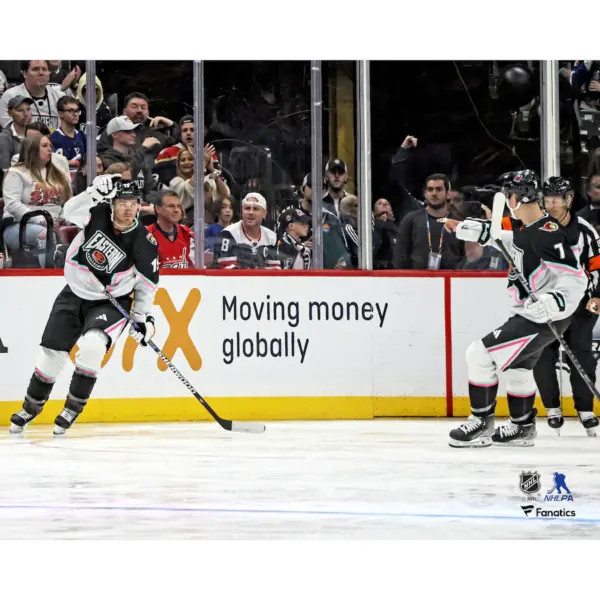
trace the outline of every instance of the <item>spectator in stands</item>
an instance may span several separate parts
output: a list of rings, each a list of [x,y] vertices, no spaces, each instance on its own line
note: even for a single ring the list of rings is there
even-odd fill
[[[58,86],[49,86],[49,65],[47,60],[30,60],[22,62],[21,69],[24,79],[24,83],[7,90],[0,99],[0,126],[4,128],[10,123],[10,117],[8,113],[8,103],[14,96],[22,96],[31,97],[34,101],[32,105],[32,121],[41,121],[53,130],[59,127],[59,117],[57,107],[57,102],[64,94]]]
[[[426,180],[424,192],[426,207],[409,213],[405,216],[400,225],[395,248],[394,265],[396,269],[455,269],[464,254],[464,247],[456,238],[454,233],[447,232],[438,219],[447,216],[448,208],[447,194],[450,188],[449,178],[443,174],[432,174]]]
[[[388,269],[393,268],[393,257],[398,231],[398,227],[394,221],[394,217],[391,205],[387,199],[381,198],[375,202],[373,210],[373,264],[375,269]]]
[[[15,96],[7,103],[8,112],[11,122],[0,134],[0,168],[6,172],[11,167],[11,161],[13,156],[19,154],[22,142],[25,136],[25,126],[31,122],[31,106],[34,102],[31,98],[23,96]]]
[[[106,130],[112,141],[112,147],[102,152],[101,157],[105,170],[113,163],[130,163],[132,172],[132,178],[146,203],[152,204],[156,195],[154,183],[151,173],[147,166],[147,157],[153,153],[155,148],[159,145],[159,141],[153,137],[146,137],[139,148],[135,148],[136,140],[136,130],[140,128],[140,124],[135,124],[127,116],[118,116],[109,122]]]
[[[5,75],[0,69],[0,99],[4,92],[7,88],[7,80]],[[1,132],[2,128],[0,125],[0,130]]]
[[[390,178],[399,194],[397,198],[392,199],[393,212],[399,223],[403,220],[406,215],[415,210],[422,208],[423,204],[412,195],[409,191],[407,183],[408,179],[408,172],[407,168],[410,150],[417,147],[419,141],[415,136],[407,135],[397,152],[393,157],[391,161],[391,165]]]
[[[220,233],[220,243],[217,247],[215,254],[216,264],[221,268],[231,268],[254,269],[258,268],[273,269],[281,269],[281,264],[278,258],[275,245],[277,240],[274,232],[262,225],[266,212],[267,207],[266,200],[261,194],[252,192],[246,195],[242,201],[242,220],[227,227]]]
[[[72,171],[76,171],[82,157],[86,152],[86,142],[85,135],[76,128],[80,118],[81,110],[77,100],[64,95],[57,103],[57,107],[60,117],[60,127],[52,133],[51,140],[53,144],[54,152],[63,156],[67,159],[69,166]]]
[[[41,120],[36,122],[30,123],[25,126],[25,139],[46,136],[50,139],[50,130]],[[63,171],[70,180],[70,171],[67,159],[61,155],[53,152],[51,159],[53,164],[58,168]],[[11,162],[11,166],[15,166],[19,162],[23,160],[20,153],[13,156]]]
[[[214,251],[219,239],[219,235],[223,229],[227,227],[233,223],[234,212],[232,202],[230,198],[224,198],[215,202],[213,206],[213,217],[215,222],[209,225],[205,230],[205,249]]]
[[[351,259],[340,219],[334,212],[333,203],[323,203],[322,212],[323,250],[323,265],[325,269],[351,268]],[[301,187],[302,196],[299,208],[312,220],[312,189],[311,174],[306,174]],[[278,239],[282,238],[287,228],[287,216],[296,206],[290,206],[285,209],[278,218],[276,230]],[[302,242],[310,246],[312,234],[309,230],[309,239]]]
[[[83,155],[73,183],[73,195],[78,195],[87,189],[87,155]],[[104,169],[102,161],[100,157],[96,155],[96,176],[104,174]]]
[[[359,241],[358,226],[358,198],[354,195],[348,194],[341,199],[339,204],[340,216],[346,241],[350,254],[352,266],[358,268]]]
[[[589,222],[596,230],[600,235],[600,174],[593,174],[587,178],[586,187],[588,198],[588,205],[576,214]]]
[[[179,154],[177,158],[176,176],[169,182],[169,188],[176,193],[182,204],[185,214],[185,218],[184,222],[191,226],[193,222],[194,190],[194,156],[190,150],[184,149]],[[205,195],[205,203],[208,201]]]
[[[50,80],[50,84],[58,85],[63,92],[67,92],[71,87],[81,76],[81,69],[77,64],[69,71],[62,66],[62,61],[57,61],[49,60]]]
[[[230,196],[230,190],[223,178],[221,170],[217,167],[216,158],[216,152],[214,146],[207,144],[204,149],[204,182],[205,196],[210,195],[213,203],[219,200]]]
[[[341,160],[337,158],[327,162],[325,170],[325,177],[326,181],[325,190],[325,195],[323,199],[323,205],[328,205],[327,208],[332,211],[335,215],[340,216],[340,202],[343,197],[346,196],[345,185],[348,179],[348,176],[346,164]]]
[[[191,225],[193,221],[194,197],[194,156],[188,148],[180,152],[177,161],[177,176],[171,180],[169,186],[178,196],[182,202],[185,212],[185,223]],[[213,202],[229,197],[230,193],[229,189],[222,179],[221,174],[214,166],[214,147],[208,144],[204,150],[204,165],[205,169],[204,180],[204,202],[205,208],[204,223],[212,223]]]
[[[64,203],[72,196],[70,182],[62,171],[52,163],[52,145],[48,136],[27,138],[23,143],[21,153],[22,161],[8,170],[3,183],[3,194],[5,205],[4,217],[14,217],[15,223],[4,228],[4,243],[12,251],[19,249],[19,223],[26,213],[40,209],[48,211],[56,223],[60,216]],[[45,241],[46,233],[45,220],[41,217],[35,217],[26,225],[25,243],[32,247],[39,246],[38,241]]]
[[[186,115],[179,120],[179,137],[180,141],[176,144],[163,149],[158,155],[156,159],[156,163],[152,172],[158,174],[160,180],[163,184],[168,186],[170,182],[176,175],[178,157],[181,150],[188,149],[193,151],[194,143],[194,122],[192,116]]]
[[[377,220],[388,222],[394,222],[394,216],[392,207],[389,201],[384,198],[380,198],[375,202],[373,210],[373,217]]]
[[[287,225],[282,237],[277,243],[277,257],[281,263],[281,269],[303,270],[307,270],[311,268],[312,262],[312,250],[311,245],[307,242],[309,235],[310,223],[311,219],[303,210],[296,208],[291,208],[283,217]]]
[[[153,151],[145,155],[147,167],[151,169],[160,150],[175,143],[173,139],[166,130],[173,126],[173,122],[165,116],[150,118],[149,113],[149,98],[141,93],[132,93],[125,97],[124,101],[123,116],[127,117],[131,122],[138,126],[135,131],[135,140],[134,147],[140,147],[149,137],[157,141],[148,147]],[[98,140],[98,151],[102,152],[111,147],[110,134],[107,129]]]
[[[491,246],[482,246],[476,242],[464,242],[464,257],[457,265],[457,270],[502,270],[507,269],[507,265],[501,254]],[[461,221],[467,218],[487,219],[492,217],[488,210],[478,201],[466,201],[458,206],[452,206],[448,212],[448,218]]]
[[[183,214],[183,207],[180,199],[171,189],[160,190],[156,206],[157,222],[147,227],[154,236],[158,244],[159,268],[166,269],[186,268],[193,267],[194,237],[193,231],[185,225],[180,224]]]

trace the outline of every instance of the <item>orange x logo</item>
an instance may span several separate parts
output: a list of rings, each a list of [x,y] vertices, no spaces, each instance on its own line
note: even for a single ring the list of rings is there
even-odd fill
[[[171,361],[178,349],[182,351],[192,369],[196,371],[202,367],[202,360],[189,334],[189,326],[201,299],[200,291],[195,288],[191,289],[180,311],[176,309],[166,289],[160,287],[155,294],[154,304],[160,306],[169,325],[169,334],[162,348],[163,352]],[[128,335],[123,351],[122,366],[125,372],[129,372],[134,368],[134,358],[138,344]],[[114,352],[114,345],[106,355],[102,363],[102,368],[106,365]],[[160,371],[165,371],[169,367],[157,356],[157,365]],[[71,352],[71,358],[74,362],[78,348],[76,345]]]

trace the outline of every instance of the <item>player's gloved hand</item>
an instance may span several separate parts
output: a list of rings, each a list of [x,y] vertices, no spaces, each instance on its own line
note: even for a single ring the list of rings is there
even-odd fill
[[[113,198],[117,192],[116,182],[121,179],[121,175],[117,174],[112,175],[101,175],[96,177],[93,181],[91,186],[86,191],[96,203],[101,202],[106,202]]]
[[[148,342],[155,334],[155,320],[151,315],[147,315],[144,321],[136,321],[136,325],[131,325],[129,331],[129,335],[137,342],[143,346],[147,346]]]
[[[565,312],[566,304],[563,295],[559,292],[552,292],[539,295],[536,303],[529,297],[525,302],[524,307],[526,312],[525,317],[537,323],[545,323],[551,320],[559,320],[563,318],[561,315]]]
[[[491,221],[480,219],[468,218],[461,222],[460,222],[456,228],[456,237],[461,240],[466,241],[476,242],[481,245],[485,245],[490,241],[491,229]]]

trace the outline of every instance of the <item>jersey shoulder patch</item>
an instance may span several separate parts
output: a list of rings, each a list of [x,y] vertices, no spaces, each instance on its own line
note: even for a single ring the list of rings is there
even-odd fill
[[[548,232],[554,232],[559,230],[559,225],[556,223],[551,221],[547,221],[539,228],[540,230]]]
[[[156,246],[158,245],[157,241],[152,232],[148,231],[146,238],[149,242]]]

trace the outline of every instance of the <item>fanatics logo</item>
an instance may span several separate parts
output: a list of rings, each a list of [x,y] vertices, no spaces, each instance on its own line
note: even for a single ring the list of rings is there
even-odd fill
[[[111,273],[126,256],[124,251],[122,250],[101,231],[96,231],[83,247],[87,261],[94,269]]]

